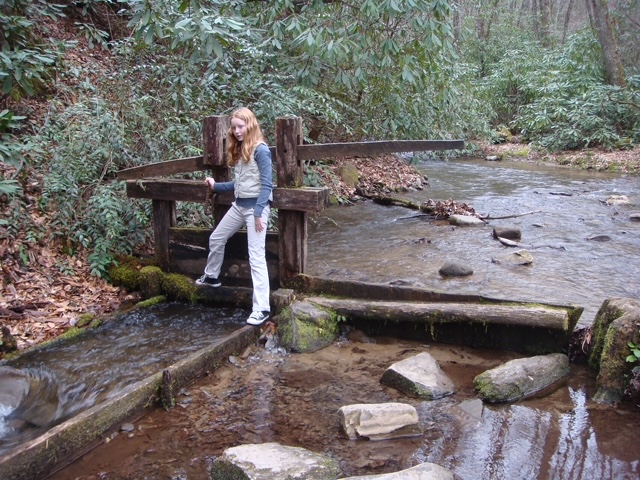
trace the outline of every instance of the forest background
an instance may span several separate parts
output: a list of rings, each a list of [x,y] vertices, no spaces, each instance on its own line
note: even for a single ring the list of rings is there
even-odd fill
[[[202,120],[207,115],[226,114],[242,104],[253,108],[270,140],[277,116],[302,116],[306,142],[402,139],[465,139],[467,150],[446,155],[476,154],[503,142],[519,142],[507,151],[525,158],[549,159],[586,167],[640,173],[640,3],[636,0],[279,0],[119,0],[49,1],[41,0],[0,0],[0,270],[0,320],[4,331],[0,354],[14,341],[20,350],[58,335],[77,325],[82,314],[102,315],[115,310],[128,294],[107,283],[107,271],[119,256],[143,252],[151,245],[150,202],[129,199],[115,173],[125,168],[202,154]],[[178,224],[212,226],[203,205],[180,203],[177,214]],[[307,164],[306,182],[338,184],[333,162]],[[337,190],[338,201],[350,201]]]

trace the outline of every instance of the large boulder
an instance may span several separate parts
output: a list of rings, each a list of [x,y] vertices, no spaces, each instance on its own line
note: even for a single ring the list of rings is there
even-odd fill
[[[592,346],[589,358],[589,364],[599,370],[597,381],[597,391],[594,397],[595,402],[607,404],[614,404],[622,399],[632,377],[631,371],[637,363],[627,362],[626,358],[630,352],[628,342],[640,343],[640,300],[633,298],[613,298],[605,300],[597,314],[592,329]]]
[[[303,448],[297,447],[284,446],[275,442],[270,443],[241,445],[227,449],[213,462],[211,470],[211,480],[335,480],[342,472],[337,461],[325,455],[315,453]]]
[[[335,318],[326,310],[306,301],[293,302],[278,315],[278,338],[281,346],[290,351],[298,353],[312,352],[331,345],[339,336],[339,327]]]
[[[535,393],[558,381],[569,374],[569,361],[566,355],[557,353],[512,360],[500,366],[477,375],[474,379],[474,386],[480,398],[488,402],[508,402],[517,400]]]
[[[433,400],[438,399],[455,393],[455,385],[451,380],[440,368],[439,363],[429,354],[424,352],[395,363],[390,366],[383,374],[380,381],[386,385],[397,389],[411,396]]]

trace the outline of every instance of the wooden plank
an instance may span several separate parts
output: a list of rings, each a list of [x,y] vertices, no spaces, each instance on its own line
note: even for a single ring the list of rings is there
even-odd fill
[[[196,228],[172,227],[169,232],[169,245],[171,260],[170,271],[190,275],[200,276],[204,270],[209,250],[208,241],[212,229]],[[231,286],[252,286],[251,274],[248,253],[248,247],[246,231],[241,230],[229,239],[226,245],[223,264],[220,277],[224,285]],[[278,265],[279,238],[277,233],[268,231],[265,245],[267,265],[271,288],[277,288],[279,284]]]
[[[174,179],[155,179],[137,180],[127,180],[127,196],[134,198],[141,198],[170,201],[189,201],[203,203],[207,200],[208,187],[202,181]],[[329,192],[328,188],[302,187],[294,189],[275,188],[273,193],[274,197],[272,207],[280,209],[287,209],[295,211],[320,212],[329,205]],[[216,204],[229,205],[233,202],[233,192],[216,193]]]
[[[207,167],[204,163],[203,156],[190,157],[140,166],[122,170],[117,173],[118,180],[133,180],[151,177],[159,177],[205,170]]]
[[[402,152],[444,150],[464,149],[464,140],[400,140],[398,141],[382,141],[343,143],[306,145],[300,145],[297,149],[298,158],[302,160],[316,159],[334,157],[361,156],[371,156]]]

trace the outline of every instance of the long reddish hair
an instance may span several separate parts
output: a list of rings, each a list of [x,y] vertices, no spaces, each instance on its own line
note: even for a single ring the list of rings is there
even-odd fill
[[[245,136],[243,141],[239,142],[234,135],[231,126],[227,134],[227,145],[228,165],[233,166],[241,159],[245,162],[249,162],[251,155],[257,144],[264,142],[264,138],[255,114],[249,109],[245,107],[241,107],[232,112],[230,119],[237,118],[245,122],[246,126]]]

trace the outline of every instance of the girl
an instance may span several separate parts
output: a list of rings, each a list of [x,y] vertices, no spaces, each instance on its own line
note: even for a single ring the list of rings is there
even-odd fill
[[[205,178],[205,183],[215,192],[234,191],[235,199],[230,208],[216,227],[209,239],[209,253],[203,276],[195,281],[198,286],[220,287],[221,283],[219,279],[227,240],[244,225],[247,230],[249,259],[253,288],[253,310],[246,323],[253,325],[260,325],[270,317],[270,287],[265,252],[266,233],[270,214],[270,200],[272,200],[272,157],[254,113],[246,107],[238,109],[231,114],[231,125],[227,135],[227,151],[228,165],[233,168],[234,180],[229,182],[217,182],[211,177]]]

